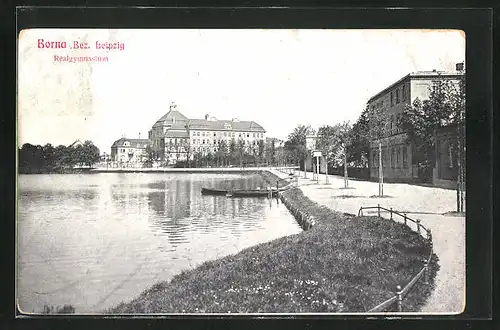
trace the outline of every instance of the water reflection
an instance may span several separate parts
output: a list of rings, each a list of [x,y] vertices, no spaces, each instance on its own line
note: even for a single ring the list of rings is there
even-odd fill
[[[95,312],[132,298],[157,281],[167,280],[184,269],[195,267],[199,263],[233,253],[252,245],[286,235],[300,232],[300,228],[285,208],[277,208],[264,198],[231,198],[201,195],[201,187],[253,189],[264,184],[259,177],[215,174],[121,174],[19,176],[18,263],[18,300],[22,310],[29,312],[42,310],[44,305],[73,305],[78,313]]]

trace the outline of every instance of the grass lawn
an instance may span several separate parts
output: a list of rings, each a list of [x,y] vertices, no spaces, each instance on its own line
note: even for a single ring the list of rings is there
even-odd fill
[[[375,217],[358,217],[347,214],[334,212],[309,200],[297,188],[285,192],[287,198],[304,212],[314,217],[316,226],[299,234],[281,238],[246,249],[235,255],[228,256],[218,260],[206,262],[197,268],[177,274],[170,282],[157,283],[130,302],[120,304],[105,313],[271,313],[364,312],[391,297],[397,284],[404,286],[422,267],[422,259],[429,255],[430,249],[426,241],[403,224]],[[430,286],[421,285],[407,296],[403,303],[404,311],[417,311],[432,290],[437,264],[436,257],[431,265]]]

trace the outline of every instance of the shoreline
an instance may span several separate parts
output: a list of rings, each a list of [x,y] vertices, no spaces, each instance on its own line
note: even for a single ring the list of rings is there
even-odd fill
[[[111,168],[107,169],[103,168],[90,169],[89,172],[90,174],[97,173],[243,173],[264,171],[268,171],[277,168],[275,167],[215,167],[213,168]],[[279,167],[279,169],[292,169],[295,167]]]
[[[280,238],[245,249],[236,254],[203,263],[199,266],[176,275],[171,281],[157,283],[129,302],[120,304],[105,312],[115,314],[140,313],[258,313],[364,313],[392,295],[396,284],[404,284],[419,271],[421,258],[430,252],[424,239],[406,226],[392,221],[374,217],[358,217],[351,214],[333,211],[310,200],[298,189],[290,189],[280,194],[281,201],[305,230],[301,233]],[[432,291],[438,265],[436,257],[430,265],[429,285],[419,285],[404,299],[405,312],[417,313]],[[284,180],[275,173],[262,170],[263,180]],[[318,298],[311,302],[313,295]]]

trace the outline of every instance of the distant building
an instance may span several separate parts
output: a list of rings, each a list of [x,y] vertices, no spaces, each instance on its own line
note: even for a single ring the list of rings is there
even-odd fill
[[[259,140],[265,141],[265,129],[254,121],[241,121],[236,118],[229,120],[219,120],[206,114],[204,119],[189,119],[176,110],[175,104],[171,104],[169,112],[156,121],[149,133],[152,149],[158,154],[158,158],[169,163],[179,161],[184,161],[188,159],[193,159],[193,155],[197,153],[205,154],[218,152],[219,142],[224,141],[228,149],[232,140],[236,143],[243,143],[247,151],[255,151],[258,147]]]
[[[111,161],[121,163],[140,163],[144,161],[147,156],[146,149],[149,144],[149,139],[130,139],[123,137],[113,143],[111,149]]]
[[[382,162],[384,178],[391,180],[408,181],[418,177],[418,171],[412,160],[413,148],[412,144],[408,140],[408,136],[402,129],[400,125],[400,118],[405,107],[412,104],[417,98],[422,101],[428,99],[433,81],[440,79],[446,79],[457,81],[461,73],[456,72],[425,71],[421,72],[410,73],[381,91],[369,99],[368,104],[369,110],[375,110],[381,108],[385,109],[389,115],[387,126],[387,137],[381,139],[382,149]],[[374,179],[378,178],[379,159],[378,140],[373,140],[370,144],[369,162],[370,172],[370,178]]]
[[[78,139],[76,140],[71,144],[68,146],[71,148],[77,148],[78,146],[82,146],[85,144],[83,143]]]

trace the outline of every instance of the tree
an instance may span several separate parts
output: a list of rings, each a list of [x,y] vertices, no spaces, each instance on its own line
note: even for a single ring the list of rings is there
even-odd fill
[[[351,126],[349,122],[344,122],[341,124],[337,124],[334,126],[336,134],[335,137],[336,140],[335,143],[338,146],[337,149],[339,153],[338,156],[342,158],[342,162],[344,165],[344,187],[347,188],[348,186],[348,164],[347,159],[349,151],[348,147],[351,141]]]
[[[235,138],[231,139],[229,146],[229,155],[230,161],[232,165],[235,165],[235,159],[236,161],[238,150],[237,152],[237,147],[235,139],[233,139]]]
[[[374,140],[378,142],[378,146],[379,152],[378,151],[379,169],[379,196],[383,196],[383,168],[382,145],[382,141],[387,135],[387,130],[386,126],[387,120],[387,110],[383,107],[369,109],[367,104],[366,111],[368,115],[368,130],[370,141]]]
[[[152,167],[155,160],[156,160],[157,156],[156,157],[157,152],[148,144],[146,148],[146,158],[144,162],[143,161],[143,166],[148,168]]]
[[[92,141],[86,140],[88,141],[85,141],[80,152],[80,159],[81,163],[82,163],[91,168],[92,168],[94,164],[100,161],[100,152],[98,148],[94,145]]]
[[[268,161],[270,162],[271,166],[275,164],[276,160],[276,153],[277,155],[276,146],[276,140],[274,139],[272,139],[270,144],[269,151],[265,154],[268,155]]]
[[[348,147],[350,145],[351,137],[351,125],[347,122],[346,122],[332,126],[325,125],[318,130],[317,147],[322,153],[326,163],[326,181],[328,184],[328,162],[333,161],[336,166],[344,163],[344,184],[347,189],[348,183],[347,163]]]
[[[265,150],[265,145],[264,140],[258,140],[258,156],[259,162],[262,162],[264,156]]]
[[[419,175],[428,180],[431,178],[433,168],[436,162],[435,143],[435,137],[434,135],[436,128],[449,125],[455,125],[457,129],[456,145],[457,161],[458,168],[457,175],[457,212],[463,212],[464,208],[465,156],[465,79],[463,75],[456,81],[449,79],[436,79],[432,84],[429,91],[429,99],[422,101],[416,99],[412,105],[405,107],[401,121],[401,125],[408,135],[408,139],[414,147],[413,154],[413,162],[419,169]]]
[[[370,133],[369,124],[369,111],[367,106],[352,126],[350,133],[350,142],[348,147],[349,151],[348,158],[349,163],[353,163],[355,167],[368,168],[368,163],[370,148],[369,131]]]
[[[326,182],[328,185],[328,167],[329,161],[333,160],[337,151],[337,146],[335,142],[335,128],[331,126],[327,125],[319,128],[318,133],[318,137],[316,143],[317,148],[321,151],[326,164],[326,173],[325,171]]]
[[[237,145],[237,152],[239,159],[239,163],[241,167],[243,164],[243,157],[245,153],[245,142],[243,139],[239,139]]]
[[[288,137],[288,139],[285,143],[285,148],[289,153],[296,163],[300,165],[300,161],[302,160],[304,165],[304,177],[306,177],[306,164],[305,164],[308,152],[306,145],[306,139],[307,135],[311,135],[315,133],[310,125],[298,125],[294,130]]]

